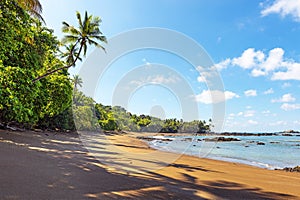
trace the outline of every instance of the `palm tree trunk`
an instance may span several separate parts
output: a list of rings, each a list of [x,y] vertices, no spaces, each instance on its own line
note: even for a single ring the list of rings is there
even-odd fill
[[[80,56],[84,43],[85,42],[81,42],[81,45],[78,53],[74,61],[69,65],[65,66],[49,71],[41,76],[40,76],[36,78],[32,81],[34,83],[54,73],[61,70],[70,68],[71,67],[75,64]]]

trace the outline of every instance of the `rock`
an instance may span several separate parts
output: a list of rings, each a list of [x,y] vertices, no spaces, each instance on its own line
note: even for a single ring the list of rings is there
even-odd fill
[[[240,141],[240,139],[236,138],[232,138],[220,137],[216,137],[214,138],[206,138],[203,140],[208,141],[223,142],[238,141]]]
[[[282,136],[293,136],[293,134],[287,133],[283,133]]]
[[[282,169],[283,171],[292,172],[300,172],[300,166],[297,166],[293,168],[291,167],[286,167]]]
[[[300,133],[299,131],[289,130],[287,130],[282,133]]]
[[[156,139],[154,138],[148,137],[140,136],[138,137],[136,138],[138,139],[145,140],[148,141],[152,141]]]
[[[137,139],[149,141],[158,140],[160,141],[160,143],[164,142],[168,142],[173,141],[173,140],[166,138],[156,138],[148,137],[141,136],[137,137]]]
[[[270,136],[279,135],[276,133],[247,133],[231,132],[224,132],[222,133],[221,134],[221,135],[228,136]]]
[[[185,138],[181,140],[184,141],[191,142],[192,140],[192,138]]]
[[[279,144],[280,142],[271,141],[270,143],[273,144]]]

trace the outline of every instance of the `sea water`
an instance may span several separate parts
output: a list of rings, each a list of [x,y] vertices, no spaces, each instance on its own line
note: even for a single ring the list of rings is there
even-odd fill
[[[223,136],[225,137],[236,138],[241,141],[236,141],[224,142],[206,141],[217,136],[160,136],[149,142],[150,146],[159,150],[186,154],[200,157],[204,157],[213,159],[246,164],[264,168],[272,169],[288,167],[294,167],[300,165],[300,136],[291,136],[274,135],[270,136]]]

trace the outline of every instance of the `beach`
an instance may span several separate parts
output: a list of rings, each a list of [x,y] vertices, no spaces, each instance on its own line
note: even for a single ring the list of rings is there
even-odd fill
[[[135,134],[107,134],[98,138],[96,142],[84,137],[71,133],[37,132],[15,132],[0,130],[0,137],[0,189],[0,199],[300,199],[300,173],[271,170],[240,164],[195,157],[186,155],[180,155],[168,152],[163,152],[150,148],[147,143],[137,139]]]

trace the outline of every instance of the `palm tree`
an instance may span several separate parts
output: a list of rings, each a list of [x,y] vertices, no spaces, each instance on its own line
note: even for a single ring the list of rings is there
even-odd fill
[[[69,56],[73,62],[69,63],[67,61],[67,65],[48,72],[41,76],[35,79],[34,82],[35,82],[49,75],[61,70],[69,68],[76,65],[77,60],[80,60],[80,56],[83,50],[83,55],[86,56],[87,49],[88,45],[93,45],[104,50],[105,52],[105,48],[98,43],[97,41],[103,42],[107,42],[106,38],[100,30],[99,27],[101,22],[102,22],[100,18],[96,16],[88,15],[85,11],[85,16],[82,21],[79,11],[76,14],[78,21],[79,25],[78,29],[70,25],[66,22],[63,22],[62,32],[67,33],[63,39],[61,43],[74,45],[69,49]],[[78,51],[75,49],[79,47]]]
[[[74,67],[75,65],[74,60],[76,59],[74,58],[78,56],[78,60],[82,61],[82,60],[79,56],[78,51],[78,47],[74,47],[74,44],[70,44],[68,47],[68,45],[64,45],[64,46],[66,50],[66,52],[62,52],[60,56],[61,56],[61,58],[65,59],[67,64],[73,64]]]
[[[78,75],[73,75],[73,77],[72,81],[74,86],[74,90],[77,90],[77,86],[83,87],[82,86],[82,82],[83,84],[82,78]]]
[[[40,0],[16,0],[16,1],[19,5],[21,7],[30,13],[31,15],[36,17],[44,22],[44,20],[41,15],[42,11],[42,6],[40,2],[38,1]]]

